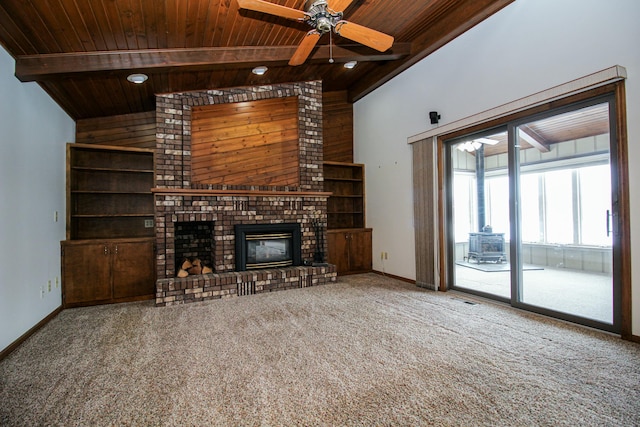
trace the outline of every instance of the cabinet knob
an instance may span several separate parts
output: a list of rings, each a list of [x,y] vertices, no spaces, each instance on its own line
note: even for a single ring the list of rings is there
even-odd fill
[[[118,252],[118,245],[115,245],[115,253],[117,256]]]
[[[108,255],[109,252],[108,247],[106,244],[104,247],[104,255]]]

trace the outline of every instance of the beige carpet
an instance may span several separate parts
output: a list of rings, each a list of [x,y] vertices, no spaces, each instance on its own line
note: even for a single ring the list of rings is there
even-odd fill
[[[640,426],[640,346],[615,337],[486,302],[470,305],[461,294],[431,292],[376,275],[343,277],[337,284],[158,309],[148,302],[65,310],[0,364],[0,426],[92,426],[329,425],[558,426],[600,425]]]

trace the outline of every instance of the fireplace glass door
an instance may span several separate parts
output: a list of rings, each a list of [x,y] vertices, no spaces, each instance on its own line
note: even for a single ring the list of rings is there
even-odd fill
[[[284,223],[280,224],[239,224],[235,226],[235,246],[236,270],[239,271],[297,266],[301,265],[301,228],[299,223]]]
[[[269,234],[250,234],[246,235],[247,254],[246,269],[282,267],[293,265],[292,246],[292,233],[271,233]]]

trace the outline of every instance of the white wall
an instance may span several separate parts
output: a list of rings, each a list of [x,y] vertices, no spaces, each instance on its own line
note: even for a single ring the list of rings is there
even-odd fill
[[[354,105],[354,161],[366,164],[367,194],[367,225],[373,228],[374,269],[415,280],[413,229],[411,151],[407,138],[431,128],[428,119],[428,111],[440,111],[443,125],[615,65],[622,65],[627,69],[628,78],[626,82],[630,171],[630,188],[631,218],[640,218],[640,168],[632,166],[640,162],[640,38],[640,0],[516,0],[516,1],[361,100]],[[632,273],[633,335],[640,335],[640,268],[634,268]],[[640,265],[640,219],[631,223],[632,265]],[[380,260],[380,251],[388,251],[389,259],[383,265]]]
[[[75,141],[75,123],[36,83],[22,83],[14,77],[15,60],[0,46],[0,325],[0,351],[5,348],[61,305],[60,270],[60,241],[65,238],[65,143]],[[54,222],[54,211],[59,213],[59,222]],[[52,280],[52,291],[48,291],[47,283]],[[40,287],[45,288],[44,297],[40,296]],[[58,287],[54,284],[57,276]]]

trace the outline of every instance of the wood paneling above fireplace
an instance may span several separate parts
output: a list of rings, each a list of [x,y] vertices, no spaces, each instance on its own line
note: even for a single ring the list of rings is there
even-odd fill
[[[198,184],[217,184],[259,186],[299,186],[299,169],[298,96],[193,107],[191,114],[191,154],[192,182]]]

